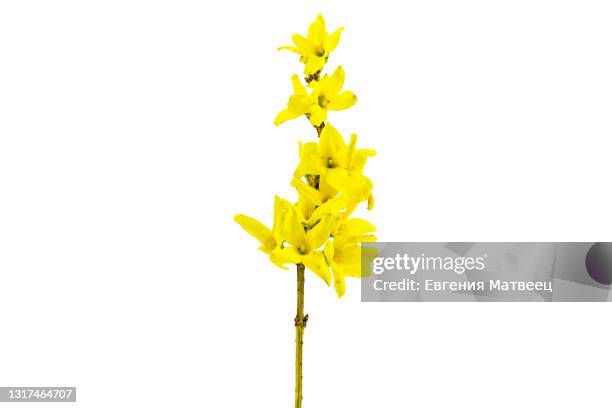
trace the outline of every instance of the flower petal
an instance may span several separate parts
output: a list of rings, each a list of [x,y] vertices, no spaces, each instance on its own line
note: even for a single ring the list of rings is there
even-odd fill
[[[322,109],[318,104],[314,104],[310,112],[309,120],[313,126],[318,126],[327,119],[327,111],[326,109]]]
[[[340,36],[341,32],[344,28],[345,27],[341,27],[328,36],[326,38],[324,42],[324,48],[328,53],[333,51],[337,46],[340,40]]]
[[[329,200],[337,196],[338,191],[328,183],[327,179],[327,175],[330,169],[328,169],[328,171],[320,177],[319,182],[319,190],[321,193],[324,199],[324,201]]]
[[[299,95],[295,94],[290,96],[287,106],[288,110],[289,110],[294,114],[298,116],[304,114],[308,112],[311,104],[308,96],[304,95]]]
[[[324,127],[320,135],[319,142],[319,147],[321,158],[325,160],[332,159],[336,158],[336,149],[332,133],[332,127],[328,122]]]
[[[326,95],[331,99],[337,96],[343,86],[345,79],[345,73],[342,66],[338,66],[329,79],[326,89]]]
[[[321,157],[326,160],[330,158],[334,160],[334,165],[338,165],[342,161],[338,153],[346,149],[346,145],[342,136],[336,128],[329,123],[327,123],[320,134],[319,147]]]
[[[299,50],[300,49],[302,52],[302,54],[314,54],[314,49],[313,45],[310,41],[299,34],[295,34],[292,36],[292,40]]]
[[[356,147],[357,139],[357,135],[353,133],[351,136],[349,143],[346,150],[346,161],[345,165],[349,170],[350,172],[351,168]]]
[[[340,211],[346,207],[348,203],[346,198],[340,195],[328,200],[324,203],[316,208],[313,212],[309,221],[310,223],[315,219],[321,218],[323,214],[328,213],[334,214]]]
[[[262,250],[265,249],[272,250],[276,245],[276,243],[272,231],[264,225],[255,219],[242,214],[236,214],[234,219],[243,229],[258,240],[264,247]]]
[[[294,93],[296,95],[302,95],[307,96],[308,94],[306,88],[301,82],[298,76],[296,75],[292,75],[291,79]]]
[[[306,249],[306,235],[302,224],[296,208],[292,207],[288,212],[285,224],[284,235],[285,240],[295,247],[299,249]]]
[[[340,251],[336,249],[334,260],[334,262],[342,267],[343,275],[351,277],[361,277],[361,247],[358,245],[351,245],[345,247]]]
[[[334,217],[330,214],[325,214],[320,220],[313,228],[307,231],[306,235],[306,239],[308,246],[309,250],[315,250],[319,248],[329,239],[331,227],[334,220]]]
[[[326,170],[321,159],[318,148],[318,144],[314,142],[309,142],[303,145],[300,144],[300,162],[294,173],[294,176],[301,177],[307,174],[316,175],[322,175]]]
[[[359,218],[351,218],[344,220],[339,229],[339,234],[343,234],[355,236],[361,235],[369,233],[376,231],[376,227],[366,220]]]
[[[322,201],[321,193],[319,191],[303,182],[299,177],[295,177],[292,179],[291,186],[293,187],[301,194],[310,200],[313,204],[317,205],[321,205]]]
[[[278,126],[279,125],[289,120],[292,120],[302,115],[300,114],[296,114],[289,110],[290,109],[286,109],[282,111],[275,117],[274,124]]]
[[[296,53],[300,55],[303,55],[301,50],[296,47],[292,46],[282,46],[277,48],[278,51],[283,50],[288,50]]]
[[[331,265],[334,255],[334,246],[331,240],[328,240],[325,245],[323,253],[325,258],[328,265]]]
[[[346,290],[344,274],[344,268],[340,265],[333,261],[332,267],[334,282],[334,288],[336,291],[338,297],[340,298],[344,295]]]
[[[281,243],[283,240],[284,225],[286,217],[291,207],[291,203],[275,195],[274,210],[274,218],[272,231],[274,238],[277,243]]]
[[[304,144],[303,145],[300,141],[299,144],[299,156],[301,160],[309,156],[314,156],[319,157],[319,154],[318,143],[314,142],[308,142]]]
[[[269,256],[271,261],[275,264],[283,269],[287,269],[286,264],[297,264],[302,262],[302,255],[300,255],[294,247],[286,247],[284,248],[278,248],[271,252]]]
[[[303,257],[302,261],[304,265],[322,279],[323,279],[329,287],[331,279],[331,274],[328,266],[325,261],[324,254],[320,251],[316,251],[304,256]]]
[[[349,108],[355,104],[357,100],[356,96],[353,92],[349,91],[345,91],[330,100],[330,102],[327,107],[328,109],[337,111],[342,110]]]
[[[308,30],[308,34],[307,36],[310,41],[317,46],[323,47],[323,43],[325,39],[326,35],[326,29],[325,22],[321,14],[318,14],[314,22],[309,26]]]
[[[347,170],[340,168],[329,169],[326,175],[325,179],[327,183],[336,190],[347,195],[351,195],[351,184],[349,179]]]
[[[312,75],[317,72],[322,70],[325,64],[326,60],[324,57],[318,57],[315,55],[309,55],[306,60],[304,73],[307,75]]]

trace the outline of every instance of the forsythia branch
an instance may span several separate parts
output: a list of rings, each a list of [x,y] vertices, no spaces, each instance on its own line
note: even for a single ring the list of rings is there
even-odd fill
[[[297,312],[294,321],[296,332],[296,370],[295,407],[300,408],[302,403],[302,379],[303,337],[308,317],[304,312],[304,292],[305,270],[309,269],[329,286],[332,282],[337,296],[342,297],[345,292],[345,277],[362,277],[361,261],[368,262],[376,256],[374,248],[362,247],[361,243],[375,241],[375,227],[366,220],[350,216],[360,204],[366,202],[368,210],[372,209],[374,201],[372,193],[373,185],[370,179],[363,174],[367,160],[376,154],[372,149],[357,148],[357,136],[353,133],[348,142],[328,120],[328,112],[348,109],[356,103],[357,97],[352,91],[344,90],[345,72],[341,66],[337,66],[331,75],[323,72],[331,53],[338,45],[343,27],[328,33],[323,17],[319,14],[308,29],[306,37],[297,33],[292,36],[293,45],[278,48],[296,53],[304,66],[304,82],[296,74],[291,77],[293,93],[288,99],[285,108],[275,117],[276,125],[304,116],[317,131],[318,141],[299,142],[299,161],[293,172],[291,183],[297,193],[297,202],[290,202],[275,195],[273,221],[271,229],[254,218],[238,213],[233,219],[245,230],[260,242],[259,248],[277,266],[286,270],[290,264],[297,266]]]

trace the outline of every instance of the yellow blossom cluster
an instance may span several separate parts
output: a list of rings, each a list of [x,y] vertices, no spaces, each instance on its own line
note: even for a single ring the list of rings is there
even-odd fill
[[[339,65],[331,75],[321,74],[330,54],[339,43],[341,28],[328,35],[323,18],[320,14],[310,26],[306,37],[296,33],[292,38],[294,46],[279,47],[297,53],[305,67],[305,85],[296,74],[292,76],[293,94],[289,97],[286,108],[279,113],[274,121],[277,125],[304,115],[317,130],[318,142],[299,142],[299,162],[294,171],[291,185],[297,191],[298,201],[293,203],[275,196],[273,226],[269,228],[255,219],[242,214],[235,215],[235,219],[244,229],[261,243],[260,250],[269,255],[270,261],[285,270],[289,264],[302,264],[330,285],[332,281],[339,298],[345,294],[345,277],[362,277],[361,261],[371,259],[376,256],[374,248],[362,247],[360,243],[375,241],[375,227],[365,219],[350,217],[360,203],[367,202],[367,209],[373,209],[372,182],[363,173],[367,159],[375,155],[375,150],[357,148],[357,137],[354,133],[347,142],[337,129],[327,122],[328,110],[336,111],[350,108],[358,100],[353,92],[342,89],[345,81],[345,72]]]

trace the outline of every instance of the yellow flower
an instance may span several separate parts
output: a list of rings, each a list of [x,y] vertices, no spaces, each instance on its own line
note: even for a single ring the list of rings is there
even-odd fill
[[[319,14],[315,20],[309,27],[306,38],[299,34],[294,34],[291,39],[296,46],[283,46],[278,49],[285,49],[297,53],[300,57],[300,61],[305,64],[304,74],[311,76],[321,71],[329,56],[329,53],[337,47],[343,26],[331,34],[327,33],[323,17]]]
[[[300,146],[300,162],[294,174],[298,178],[307,175],[319,175],[319,190],[321,202],[335,196],[338,191],[351,200],[357,202],[367,200],[372,203],[371,194],[372,184],[370,180],[362,174],[367,158],[375,155],[375,151],[371,149],[356,149],[357,136],[353,134],[348,146],[341,135],[331,124],[327,123],[323,129],[318,143],[310,142]]]
[[[312,80],[309,84],[310,91],[301,83],[296,74],[291,77],[294,94],[290,96],[285,109],[279,113],[275,119],[275,124],[279,125],[288,120],[294,119],[302,115],[306,116],[313,126],[320,126],[327,118],[327,109],[336,111],[346,109],[354,105],[357,99],[356,95],[352,92],[346,90],[341,92],[345,77],[344,71],[340,65],[331,76],[326,74],[319,80]]]
[[[281,248],[284,238],[284,230],[285,220],[289,210],[293,206],[287,201],[275,195],[274,210],[274,217],[273,226],[271,230],[257,220],[248,216],[241,214],[235,215],[234,220],[246,231],[255,238],[262,244],[259,249],[270,256],[271,261],[282,268],[286,268],[278,260],[276,255]]]
[[[353,133],[348,144],[339,132],[328,122],[328,110],[337,111],[350,108],[356,103],[357,97],[352,91],[344,90],[345,72],[340,65],[330,75],[322,73],[330,54],[339,44],[342,28],[328,34],[323,16],[319,15],[309,27],[307,35],[293,34],[293,45],[278,48],[297,53],[305,66],[304,71],[306,75],[303,82],[296,74],[291,77],[293,92],[288,99],[286,106],[274,119],[275,126],[304,115],[315,128],[320,139],[316,142],[300,143],[298,166],[295,170],[291,184],[297,191],[298,201],[294,204],[275,196],[273,227],[269,228],[255,219],[242,214],[235,215],[235,221],[260,242],[260,250],[267,254],[273,263],[286,270],[289,264],[298,264],[298,316],[296,322],[298,333],[305,323],[301,301],[303,292],[301,288],[303,267],[310,269],[330,286],[333,277],[335,292],[341,298],[345,292],[345,277],[362,277],[361,262],[367,262],[376,256],[376,249],[361,244],[377,240],[373,233],[375,227],[365,220],[350,217],[360,203],[367,201],[369,210],[373,207],[372,182],[363,173],[368,158],[375,155],[375,151],[370,149],[357,149],[357,136]]]
[[[311,224],[306,221],[295,207],[292,207],[287,216],[285,226],[285,241],[292,246],[284,247],[274,255],[281,264],[297,264],[301,263],[311,270],[321,278],[329,285],[331,279],[331,275],[322,250],[320,249],[330,237],[330,232],[336,219],[332,214],[326,214]]]
[[[242,214],[237,214],[234,218],[239,225],[262,244],[259,249],[268,255],[272,262],[283,269],[287,269],[286,264],[297,264],[302,263],[325,281],[328,286],[331,281],[331,274],[321,248],[330,237],[332,228],[336,228],[336,222],[340,218],[325,210],[331,210],[332,206],[322,206],[321,210],[314,212],[308,219],[304,218],[299,209],[281,198],[275,197],[274,219],[273,228],[269,229],[258,220]]]
[[[345,292],[345,277],[363,277],[362,270],[361,261],[370,262],[378,255],[375,247],[364,247],[359,244],[362,242],[372,242],[376,240],[376,237],[370,233],[375,231],[375,227],[365,220],[356,218],[343,220],[338,226],[334,234],[334,240],[326,243],[324,250],[325,258],[333,273],[334,285],[338,297],[342,297]]]
[[[294,177],[291,184],[298,192],[299,199],[296,206],[303,215],[307,223],[312,223],[321,218],[323,214],[334,214],[346,217],[347,209],[351,207],[351,202],[346,196],[338,195],[332,198],[324,198],[320,191],[307,184],[300,178]]]

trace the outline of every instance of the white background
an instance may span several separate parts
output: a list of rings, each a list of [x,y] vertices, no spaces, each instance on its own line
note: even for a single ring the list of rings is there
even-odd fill
[[[359,103],[347,111],[330,113],[330,119],[346,136],[357,131],[361,144],[379,151],[366,170],[375,183],[376,207],[369,215],[383,241],[607,241],[611,240],[610,150],[612,95],[612,9],[609,1],[273,1],[121,1],[2,1],[0,13],[0,386],[78,386],[78,407],[292,407],[293,388],[295,273],[275,268],[231,218],[240,211],[271,223],[273,194],[296,199],[288,184],[297,159],[297,140],[314,140],[314,130],[302,119],[275,128],[272,121],[290,93],[289,76],[303,69],[293,54],[275,51],[323,11],[330,28],[347,27],[328,67],[345,66],[347,87],[359,95]],[[609,304],[360,304],[358,281],[349,281],[346,297],[340,300],[312,274],[307,274],[306,309],[311,316],[305,338],[304,407],[431,407],[604,406],[609,403],[612,329]]]

